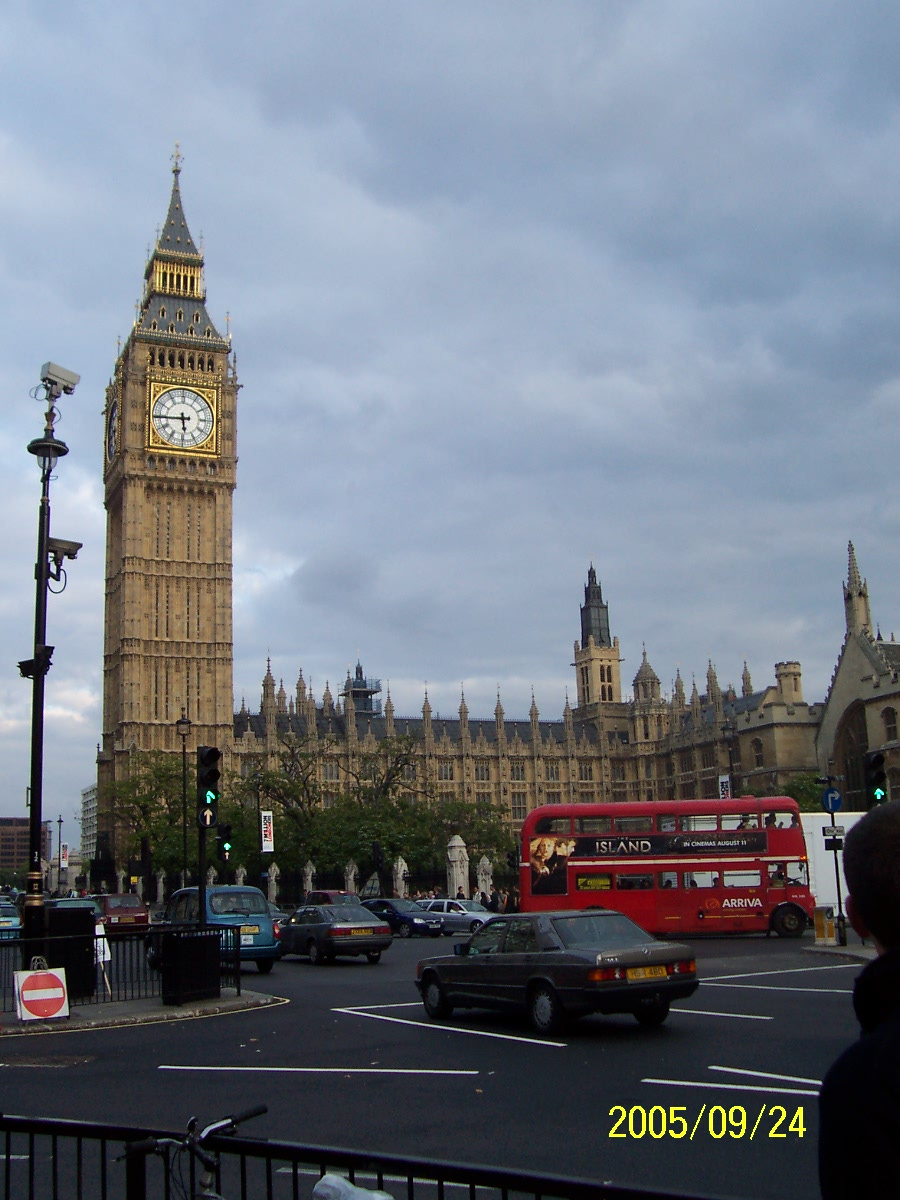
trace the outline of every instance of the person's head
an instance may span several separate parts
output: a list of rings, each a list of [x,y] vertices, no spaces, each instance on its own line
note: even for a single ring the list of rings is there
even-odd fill
[[[900,947],[900,800],[874,807],[849,830],[844,843],[843,866],[848,888],[847,911],[854,929],[863,937],[872,936],[881,951]]]

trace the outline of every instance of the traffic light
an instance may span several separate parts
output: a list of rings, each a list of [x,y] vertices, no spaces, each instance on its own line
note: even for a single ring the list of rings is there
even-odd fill
[[[509,869],[513,871],[517,871],[519,866],[518,857],[517,853],[513,851],[508,851],[506,857]]]
[[[217,806],[220,795],[220,773],[218,764],[222,756],[220,751],[217,747],[199,746],[197,750],[197,790],[198,820],[200,825],[206,828],[211,828],[217,824]]]
[[[224,863],[228,862],[232,848],[231,829],[230,824],[220,824],[217,829],[217,847],[219,859]]]
[[[885,764],[884,754],[879,751],[866,753],[864,757],[864,789],[866,808],[869,809],[887,800]]]

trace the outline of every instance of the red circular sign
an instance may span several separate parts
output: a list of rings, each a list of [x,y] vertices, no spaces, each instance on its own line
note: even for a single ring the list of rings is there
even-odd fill
[[[63,1008],[66,1002],[66,990],[62,977],[51,971],[38,971],[30,974],[28,978],[21,983],[20,998],[23,1008],[31,1015],[42,1018],[48,1018],[57,1015]]]

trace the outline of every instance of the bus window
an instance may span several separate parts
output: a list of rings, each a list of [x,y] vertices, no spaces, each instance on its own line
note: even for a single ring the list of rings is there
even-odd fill
[[[651,890],[653,887],[653,874],[638,874],[630,873],[628,874],[618,874],[616,878],[616,884],[617,890]]]
[[[725,871],[723,874],[723,887],[737,888],[758,887],[761,885],[761,871]]]
[[[769,864],[769,887],[784,887],[786,883],[785,863]]]
[[[715,831],[717,828],[717,817],[714,813],[710,815],[692,816],[683,816],[679,818],[680,830],[684,832],[699,831]]]
[[[759,829],[759,818],[757,814],[744,813],[746,814],[722,814],[720,826],[722,830],[728,830]]]
[[[665,871],[657,873],[657,886],[660,888],[678,888],[678,873],[674,871]]]
[[[594,816],[592,817],[586,817],[576,818],[575,827],[577,833],[607,833],[611,831],[612,827],[611,817],[605,816],[600,817]]]
[[[665,814],[657,816],[657,827],[660,832],[676,832],[676,819],[674,814]]]
[[[539,835],[556,834],[569,834],[571,831],[571,819],[567,817],[564,818],[558,817],[553,818],[547,817],[539,820],[534,827],[534,833]]]
[[[615,827],[616,832],[629,834],[638,833],[653,832],[653,817],[649,814],[645,816],[619,817],[616,818]]]
[[[799,824],[799,819],[796,814],[791,814],[784,811],[770,811],[765,814],[764,822],[764,826],[767,830],[776,828],[781,829],[792,827],[797,827]]]
[[[808,886],[808,867],[806,861],[789,861],[787,864],[787,880],[790,885]]]
[[[710,888],[719,886],[719,876],[717,872],[705,871],[699,870],[684,874],[684,886],[694,888]]]
[[[589,874],[577,874],[575,882],[576,890],[583,892],[606,891],[611,890],[612,884],[612,876],[608,873],[593,873]]]

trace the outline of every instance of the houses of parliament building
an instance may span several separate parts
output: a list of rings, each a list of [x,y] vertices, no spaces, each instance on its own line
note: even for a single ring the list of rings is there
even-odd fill
[[[745,664],[740,695],[730,686],[722,688],[710,663],[702,696],[695,682],[688,697],[679,673],[670,699],[665,697],[646,653],[632,682],[632,696],[622,697],[619,639],[610,636],[609,610],[592,564],[581,609],[581,640],[575,643],[576,708],[567,701],[560,719],[543,719],[534,698],[526,719],[507,718],[499,695],[492,717],[471,717],[463,695],[454,719],[434,718],[426,693],[420,716],[397,716],[389,694],[382,705],[380,681],[366,677],[359,663],[335,698],[328,687],[319,701],[307,689],[301,672],[290,698],[268,668],[263,681],[260,711],[252,714],[244,705],[235,717],[233,751],[247,773],[263,765],[275,767],[286,737],[320,744],[323,795],[338,794],[354,758],[377,751],[378,742],[402,733],[416,739],[416,782],[427,793],[498,805],[514,826],[535,806],[572,801],[685,799],[719,795],[719,777],[730,776],[739,789],[777,795],[795,773],[815,770],[815,735],[821,708],[803,701],[800,665],[794,661],[776,664],[774,684],[755,692]]]
[[[804,701],[799,662],[777,662],[774,681],[755,691],[745,663],[739,689],[721,685],[711,662],[702,693],[694,680],[689,695],[679,672],[667,696],[645,650],[629,695],[623,694],[620,650],[594,566],[590,565],[574,655],[576,706],[567,701],[559,719],[542,718],[536,699],[523,719],[506,716],[499,694],[493,715],[472,717],[462,696],[454,719],[434,718],[426,693],[419,715],[397,715],[391,699],[358,665],[336,696],[313,697],[300,674],[290,697],[267,668],[259,711],[233,710],[232,506],[237,477],[237,412],[240,387],[230,337],[221,335],[207,311],[203,256],[188,230],[180,193],[180,158],[176,151],[168,211],[145,269],[138,315],[116,361],[106,392],[102,457],[107,529],[103,669],[103,722],[97,775],[97,829],[118,861],[114,783],[127,778],[132,750],[182,753],[179,718],[190,721],[191,743],[220,746],[230,767],[246,774],[278,764],[285,737],[318,743],[319,781],[325,801],[339,793],[355,758],[397,734],[415,738],[417,787],[426,794],[445,794],[498,805],[514,825],[536,806],[564,801],[689,798],[718,795],[720,776],[731,776],[734,792],[779,793],[797,773],[828,769],[836,753],[858,756],[860,746],[886,744],[892,773],[900,759],[892,695],[900,696],[894,652],[872,635],[867,593],[851,549],[845,597],[847,637],[833,685],[823,705]],[[860,694],[860,663],[870,682]]]

